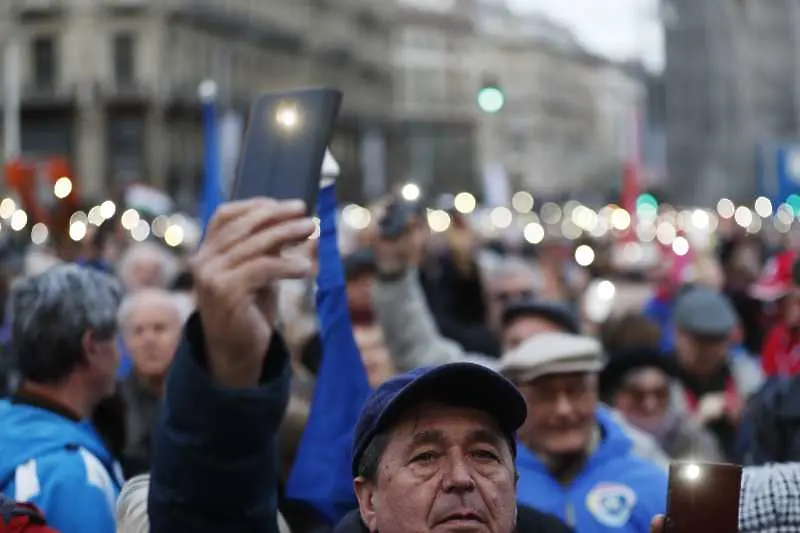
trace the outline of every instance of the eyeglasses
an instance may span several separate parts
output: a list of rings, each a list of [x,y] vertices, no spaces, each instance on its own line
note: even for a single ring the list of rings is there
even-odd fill
[[[662,387],[648,388],[629,386],[622,389],[622,392],[629,395],[636,403],[643,404],[651,399],[658,403],[660,405],[665,405],[669,403],[670,395],[670,391],[669,387]]]

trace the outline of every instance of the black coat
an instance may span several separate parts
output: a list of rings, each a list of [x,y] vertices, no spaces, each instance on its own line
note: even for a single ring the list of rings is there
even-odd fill
[[[546,514],[528,507],[520,505],[518,512],[517,527],[515,533],[573,533],[571,529],[554,516]],[[333,533],[369,533],[361,519],[358,510],[354,510],[345,516],[335,528]]]

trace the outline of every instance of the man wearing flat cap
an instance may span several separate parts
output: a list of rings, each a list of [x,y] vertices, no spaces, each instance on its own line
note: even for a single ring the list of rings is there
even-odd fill
[[[715,435],[726,456],[732,457],[741,410],[748,398],[758,390],[763,382],[763,378],[760,367],[750,357],[731,354],[732,337],[738,321],[735,311],[727,297],[709,288],[697,287],[689,290],[679,297],[673,313],[675,328],[675,347],[679,386],[673,393],[673,399],[679,409],[690,414],[697,422],[706,427]]]
[[[666,500],[667,478],[664,469],[638,455],[633,442],[609,410],[598,404],[598,375],[604,364],[603,350],[599,342],[593,338],[565,332],[551,332],[535,335],[504,355],[500,362],[500,371],[516,385],[526,401],[528,415],[519,433],[517,466],[520,472],[519,501],[555,515],[582,533],[647,533],[652,516],[663,513]]]

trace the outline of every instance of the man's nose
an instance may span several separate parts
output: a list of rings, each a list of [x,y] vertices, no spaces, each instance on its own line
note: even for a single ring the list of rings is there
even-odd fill
[[[157,342],[158,338],[157,334],[152,330],[149,330],[142,332],[141,337],[143,343],[149,346]]]
[[[559,394],[556,399],[555,404],[555,413],[562,416],[569,416],[572,414],[574,407],[572,402],[569,397],[565,394]]]
[[[645,414],[650,415],[657,414],[660,409],[660,403],[658,399],[653,395],[647,395],[642,401],[641,406],[642,410]]]
[[[471,471],[465,457],[461,455],[450,457],[444,478],[443,485],[445,492],[456,492],[454,493],[468,492],[474,490],[475,484]]]

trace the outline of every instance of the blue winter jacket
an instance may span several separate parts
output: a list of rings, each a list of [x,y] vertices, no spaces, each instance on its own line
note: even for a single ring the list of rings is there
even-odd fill
[[[0,402],[0,491],[19,501],[34,503],[44,512],[50,526],[62,533],[115,533],[115,508],[122,482],[122,472],[89,422],[75,422],[48,410],[24,404],[14,404],[5,400]]]
[[[635,455],[632,441],[612,419],[611,413],[600,407],[597,412],[597,420],[603,435],[602,440],[582,471],[569,486],[562,485],[552,477],[542,461],[523,445],[519,445],[517,462],[520,475],[518,490],[518,498],[521,503],[557,516],[575,529],[576,533],[649,533],[652,517],[665,512],[667,493],[667,474],[663,469]]]

